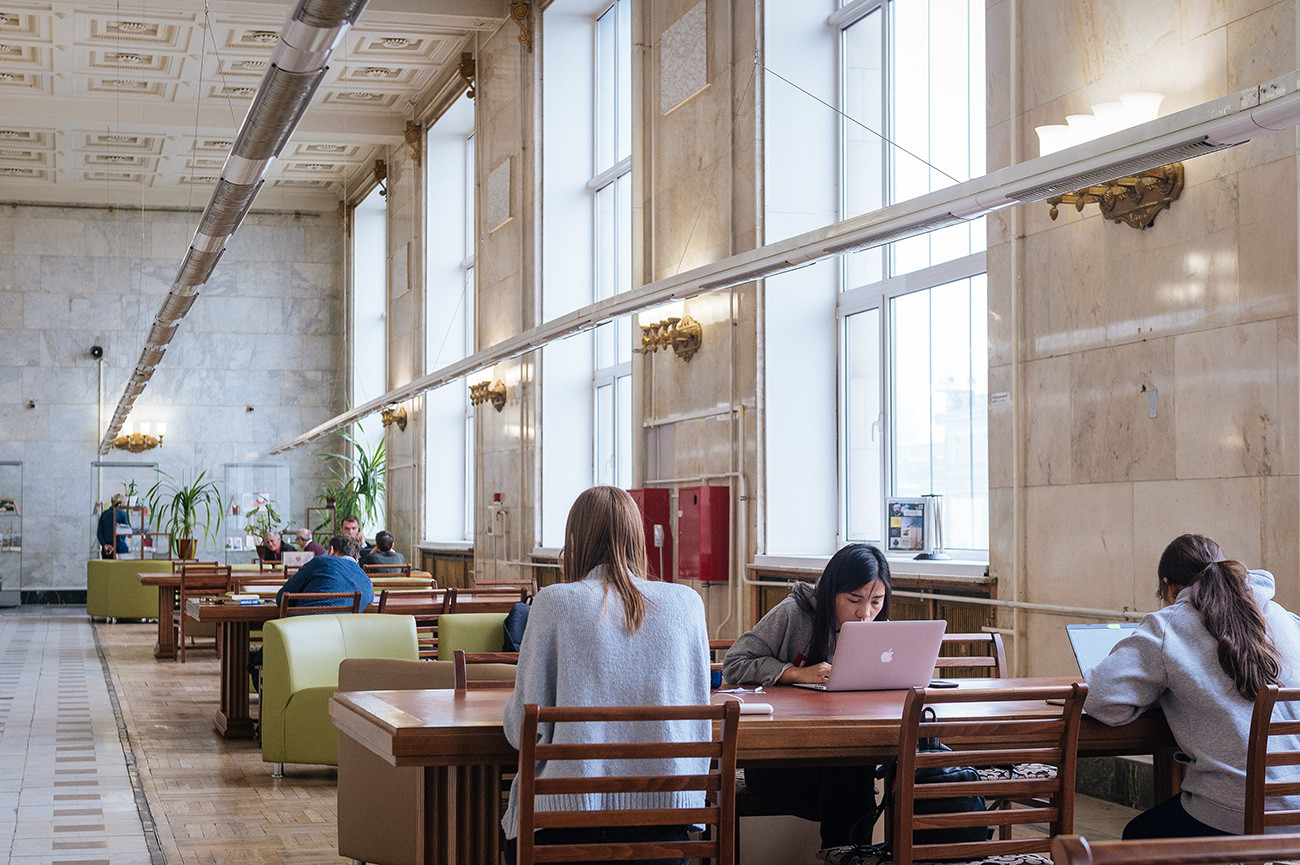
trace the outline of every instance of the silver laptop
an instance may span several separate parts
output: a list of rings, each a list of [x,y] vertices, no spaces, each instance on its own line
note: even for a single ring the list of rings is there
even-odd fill
[[[1073,624],[1067,625],[1067,633],[1081,673],[1086,681],[1095,667],[1107,656],[1118,642],[1132,633],[1139,625],[1138,621],[1117,623]]]
[[[828,681],[824,683],[794,683],[798,687],[829,691],[890,690],[927,686],[931,681],[947,623],[941,620],[920,621],[848,622],[841,627]]]
[[[315,556],[315,552],[305,551],[292,551],[282,553],[282,562],[287,567],[296,568],[300,567]]]

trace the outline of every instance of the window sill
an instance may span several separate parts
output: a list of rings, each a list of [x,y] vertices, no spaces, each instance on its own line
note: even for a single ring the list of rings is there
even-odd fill
[[[957,559],[943,560],[916,560],[910,557],[887,555],[891,575],[903,577],[932,577],[946,580],[979,583],[988,582],[988,562],[980,560]],[[774,575],[804,576],[811,573],[814,577],[819,574],[829,560],[830,556],[756,556],[754,562],[747,567],[750,572]]]
[[[435,553],[473,553],[474,547],[471,542],[446,542],[420,541],[417,545],[417,549]]]

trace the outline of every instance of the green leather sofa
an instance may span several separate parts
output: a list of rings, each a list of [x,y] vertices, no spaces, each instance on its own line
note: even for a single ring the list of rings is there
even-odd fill
[[[173,569],[170,560],[160,559],[92,559],[87,562],[87,615],[94,618],[131,619],[156,619],[158,615],[158,589],[153,586],[141,586],[137,574],[144,572],[169,572]]]
[[[270,621],[263,626],[263,677],[261,699],[261,744],[263,761],[276,764],[275,776],[283,776],[283,763],[338,765],[338,735],[327,710],[329,701],[338,688],[339,666],[345,658],[392,658],[419,661],[418,646],[413,616],[362,614],[308,614]]]
[[[489,653],[502,651],[505,636],[504,623],[506,617],[505,613],[449,613],[438,617],[438,660],[452,661],[454,651],[461,650],[470,653]]]

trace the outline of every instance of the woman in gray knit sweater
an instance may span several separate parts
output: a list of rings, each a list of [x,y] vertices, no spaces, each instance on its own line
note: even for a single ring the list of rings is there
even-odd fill
[[[1255,698],[1260,688],[1275,683],[1287,688],[1300,685],[1300,619],[1273,601],[1274,579],[1268,571],[1246,569],[1240,562],[1228,560],[1217,544],[1202,535],[1182,535],[1167,546],[1158,565],[1158,595],[1164,608],[1146,616],[1133,634],[1123,639],[1089,675],[1085,712],[1106,724],[1123,725],[1154,705],[1162,708],[1187,767],[1181,793],[1134,818],[1125,828],[1123,838],[1185,837],[1232,834],[1243,832],[1247,742]],[[1300,737],[1274,737],[1269,750],[1300,750]],[[1296,718],[1293,705],[1279,703],[1274,717]],[[1270,807],[1300,808],[1300,797],[1288,797]]]
[[[866,544],[849,544],[834,554],[815,584],[800,583],[751,630],[737,639],[723,661],[723,678],[730,683],[768,686],[798,682],[824,682],[829,676],[839,631],[846,621],[888,620],[891,585],[888,563],[879,548]],[[788,813],[819,822],[823,849],[854,844],[853,825],[874,810],[874,766],[840,766],[781,768],[746,768],[745,779],[749,792],[769,801]]]
[[[648,580],[644,536],[639,512],[629,494],[615,487],[595,487],[582,492],[569,513],[561,562],[564,582],[543,588],[535,595],[521,646],[515,689],[504,712],[503,725],[508,740],[518,749],[523,706],[708,705],[710,664],[704,607],[700,595],[688,586]],[[614,741],[696,741],[710,738],[709,721],[676,721],[659,724],[644,723],[543,725],[538,738],[555,743]],[[571,795],[540,797],[536,808],[546,811],[549,805],[596,810],[635,807],[703,807],[703,792],[669,792],[589,795],[582,801]],[[687,826],[540,829],[534,836],[549,843],[599,843],[686,839]],[[635,761],[636,774],[701,774],[708,771],[708,758],[665,761]],[[507,840],[506,861],[512,865],[517,860],[517,778],[502,823]],[[589,764],[549,763],[538,772],[568,775]]]

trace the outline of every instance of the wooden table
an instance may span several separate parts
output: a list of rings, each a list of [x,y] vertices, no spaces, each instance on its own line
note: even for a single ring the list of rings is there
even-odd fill
[[[220,702],[213,721],[214,730],[224,738],[251,738],[256,734],[250,712],[249,677],[248,673],[250,634],[252,627],[278,618],[278,608],[272,597],[257,604],[245,604],[230,600],[219,603],[190,601],[186,604],[185,615],[196,621],[216,623],[220,632],[218,643],[220,663]],[[468,599],[465,611],[480,611],[472,599]],[[378,613],[377,603],[372,603],[363,612]]]
[[[159,608],[158,623],[158,635],[154,652],[155,658],[166,659],[175,658],[177,653],[176,637],[172,627],[172,613],[176,608],[180,582],[180,573],[144,572],[137,575],[141,585],[157,587]],[[421,580],[432,581],[432,575],[423,571],[412,571],[412,577]],[[248,576],[258,573],[250,568]],[[244,577],[244,573],[237,571],[233,573]],[[233,566],[242,568],[248,566]]]
[[[424,822],[418,829],[426,865],[474,862],[495,865],[499,851],[500,802],[498,797],[465,795],[463,791],[500,789],[501,771],[514,769],[518,754],[503,736],[502,717],[509,691],[471,690],[338,692],[332,699],[329,712],[339,730],[395,766],[424,767]],[[905,691],[824,693],[776,685],[757,698],[774,706],[772,716],[741,716],[737,758],[742,765],[784,765],[854,761],[876,764],[896,755]],[[1111,728],[1085,717],[1078,752],[1083,756],[1152,754],[1156,757],[1157,801],[1173,791],[1172,755],[1175,745],[1161,714],[1152,712],[1123,727]],[[963,688],[983,689],[1036,684],[1066,685],[1071,679],[960,680]],[[970,702],[940,707],[955,717],[1006,716],[1005,708]],[[1044,709],[1040,703],[1028,703],[1011,714],[1031,715]]]

